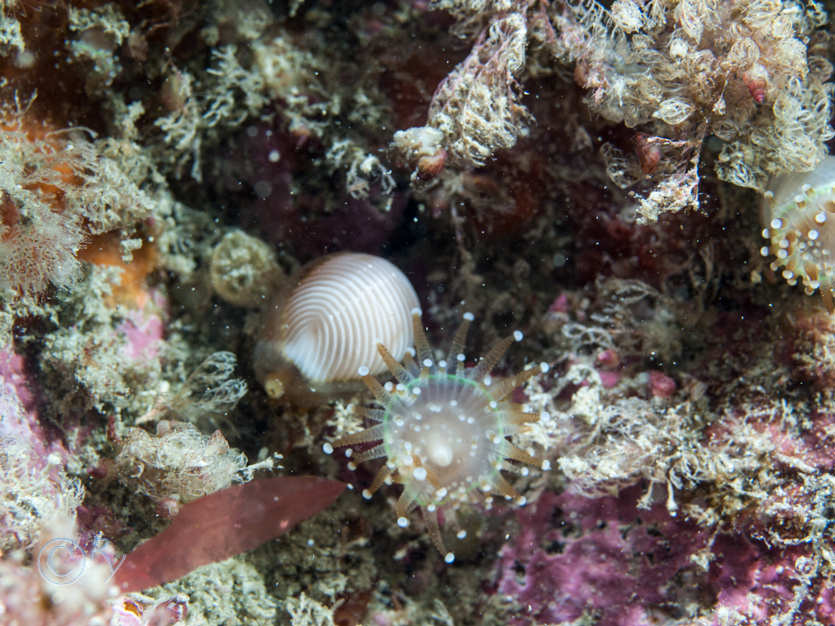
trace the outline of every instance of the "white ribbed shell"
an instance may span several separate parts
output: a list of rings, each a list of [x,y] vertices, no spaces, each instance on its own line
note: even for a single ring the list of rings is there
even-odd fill
[[[326,382],[358,379],[358,369],[364,366],[374,375],[387,369],[377,350],[377,344],[382,343],[400,361],[413,342],[411,311],[419,307],[418,297],[408,279],[396,266],[382,258],[362,253],[337,253],[320,262],[304,277],[292,292],[282,311],[282,354],[298,368],[310,382]]]

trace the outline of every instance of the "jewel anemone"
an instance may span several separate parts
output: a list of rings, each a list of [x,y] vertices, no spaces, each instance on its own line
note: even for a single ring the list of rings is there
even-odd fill
[[[420,507],[431,539],[448,563],[454,562],[454,553],[447,551],[441,535],[438,514],[442,507],[472,500],[480,493],[491,501],[491,493],[522,504],[526,501],[502,475],[502,470],[528,471],[508,461],[549,469],[549,463],[534,457],[512,444],[507,438],[538,418],[508,396],[535,373],[549,369],[545,363],[504,379],[494,379],[490,373],[513,341],[522,339],[521,331],[500,341],[472,368],[465,365],[464,343],[473,316],[468,312],[454,336],[446,359],[436,361],[426,339],[420,309],[412,312],[416,348],[406,353],[402,363],[395,360],[384,345],[378,344],[378,352],[397,381],[382,384],[363,367],[358,372],[380,406],[365,409],[365,416],[377,424],[363,431],[342,437],[324,449],[329,453],[336,447],[378,442],[372,447],[352,456],[352,463],[386,457],[386,461],[362,496],[369,498],[383,483],[400,482],[404,488],[395,506],[398,526],[409,526],[408,512],[415,507]]]
[[[791,285],[802,284],[806,293],[810,295],[819,290],[826,306],[831,310],[835,308],[835,157],[830,156],[824,159],[818,167],[811,172],[787,174],[776,178],[769,186],[762,209],[763,230],[761,235],[771,243],[761,248],[761,255],[775,257],[770,266],[772,271],[777,272]]]

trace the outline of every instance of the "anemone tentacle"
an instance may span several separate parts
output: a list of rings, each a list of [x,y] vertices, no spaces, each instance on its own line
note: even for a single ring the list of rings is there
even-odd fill
[[[431,541],[450,563],[455,554],[446,551],[437,516],[441,507],[472,499],[480,492],[490,500],[489,493],[524,504],[524,499],[500,472],[519,468],[518,463],[548,469],[548,463],[511,444],[508,438],[539,418],[510,399],[511,393],[539,371],[547,371],[547,366],[531,367],[505,380],[493,380],[491,372],[513,342],[523,339],[520,332],[499,341],[471,369],[465,366],[464,345],[473,316],[467,313],[453,337],[445,360],[436,361],[427,339],[419,311],[412,311],[415,351],[406,351],[402,363],[396,361],[384,345],[378,344],[378,352],[397,382],[384,384],[362,367],[359,374],[380,407],[368,410],[368,416],[380,422],[363,431],[342,437],[334,442],[335,447],[379,441],[377,445],[354,456],[355,463],[386,456],[386,462],[362,496],[369,497],[389,479],[402,484],[403,489],[395,508],[399,526],[408,526],[408,514],[415,507],[420,507]]]

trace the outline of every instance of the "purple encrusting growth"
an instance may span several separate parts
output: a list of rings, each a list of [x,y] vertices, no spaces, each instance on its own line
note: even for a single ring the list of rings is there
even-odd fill
[[[4,418],[0,424],[0,436],[5,436],[19,440],[24,439],[30,443],[39,458],[45,456],[48,452],[44,443],[40,428],[35,419],[29,419],[34,413],[35,397],[28,385],[23,369],[23,359],[8,346],[0,350],[0,406]]]
[[[382,344],[378,344],[379,352],[398,382],[382,385],[362,367],[360,374],[382,408],[368,409],[366,415],[379,424],[360,432],[340,438],[334,445],[343,446],[376,441],[381,443],[353,457],[356,462],[386,457],[387,461],[363,495],[367,498],[385,482],[392,480],[403,484],[404,488],[396,506],[399,527],[408,527],[407,513],[414,505],[421,506],[431,538],[448,563],[454,561],[454,553],[446,551],[435,512],[445,504],[471,500],[473,492],[495,493],[524,505],[525,500],[501,474],[501,470],[514,468],[505,458],[549,470],[548,462],[537,459],[511,444],[507,437],[516,433],[527,423],[538,418],[507,397],[534,373],[547,369],[547,365],[528,369],[508,379],[494,381],[490,373],[512,342],[522,340],[521,331],[499,342],[472,369],[465,366],[464,344],[472,315],[466,312],[445,359],[436,362],[426,339],[419,312],[416,308],[413,318],[417,360],[408,352],[402,364],[396,362]]]
[[[61,468],[68,453],[60,441],[51,439],[40,423],[36,406],[36,397],[24,370],[22,358],[8,346],[0,349],[0,450],[0,466],[4,479],[0,485],[0,501],[4,502],[0,516],[0,549],[31,545],[40,534],[44,515],[61,513],[70,514],[76,503],[76,496]]]
[[[718,614],[732,615],[758,623],[787,623],[792,614],[814,615],[821,623],[831,623],[835,616],[833,588],[826,584],[812,584],[806,596],[804,581],[815,558],[814,551],[800,545],[780,548],[737,534],[711,532],[697,523],[672,516],[660,502],[645,511],[635,507],[642,490],[637,486],[622,491],[618,496],[589,498],[568,491],[558,494],[547,490],[536,503],[516,513],[520,532],[500,550],[494,586],[496,592],[508,597],[525,609],[511,624],[521,626],[536,623],[572,623],[586,615],[596,615],[598,626],[642,626],[662,622],[687,604],[695,606],[711,597]],[[725,622],[710,619],[691,623],[716,624]]]
[[[518,625],[536,622],[562,623],[578,619],[589,610],[599,615],[598,626],[640,626],[651,623],[648,608],[668,601],[667,588],[675,575],[694,567],[690,557],[708,544],[710,533],[671,517],[661,505],[645,512],[635,510],[636,489],[625,491],[621,497],[589,498],[570,493],[544,492],[535,504],[516,513],[521,530],[517,537],[501,549],[496,592],[511,597],[528,611],[514,623]]]

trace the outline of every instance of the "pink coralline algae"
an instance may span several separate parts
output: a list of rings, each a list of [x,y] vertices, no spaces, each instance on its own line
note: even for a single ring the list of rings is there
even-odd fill
[[[29,386],[24,371],[24,362],[22,357],[14,352],[10,345],[0,348],[0,380],[3,386],[3,393],[2,397],[4,403],[17,403],[21,409],[25,410],[33,408],[35,397],[33,391]],[[4,406],[4,417],[13,415],[19,412],[11,409],[8,406]],[[8,420],[4,420],[5,427],[10,427]]]
[[[805,545],[778,549],[740,535],[712,533],[694,523],[670,516],[662,504],[645,511],[636,507],[641,490],[633,486],[616,497],[588,498],[567,492],[545,492],[534,505],[515,513],[520,527],[518,535],[501,549],[494,590],[511,599],[521,609],[512,623],[516,626],[538,623],[561,624],[592,616],[597,626],[646,626],[659,623],[720,624],[724,616],[740,618],[739,623],[766,624],[774,618],[791,618],[796,615],[814,616],[821,623],[833,623],[835,590],[815,577],[815,564],[822,558]]]
[[[710,571],[710,583],[716,594],[717,617],[705,623],[721,625],[718,615],[726,614],[743,616],[755,624],[792,623],[791,617],[805,616],[810,621],[801,623],[813,623],[830,624],[835,623],[835,589],[830,585],[810,579],[815,577],[815,563],[822,557],[799,547],[793,547],[781,550],[768,550],[760,544],[738,537],[725,535],[717,538],[713,546],[717,559]]]
[[[29,384],[24,369],[23,359],[8,346],[0,350],[0,450],[0,469],[4,474],[4,481],[0,483],[0,495],[9,494],[9,499],[0,498],[8,503],[0,509],[0,548],[9,546],[7,540],[25,545],[33,540],[38,527],[37,514],[31,514],[31,504],[63,501],[62,497],[66,480],[60,468],[68,453],[58,439],[50,437],[40,423],[38,417],[35,391]]]
[[[164,323],[162,318],[157,313],[146,310],[133,309],[129,311],[123,321],[115,329],[124,336],[126,343],[122,355],[131,362],[150,360],[156,358],[163,341]]]
[[[619,498],[610,497],[591,499],[568,493],[545,492],[535,504],[516,513],[521,529],[517,537],[501,549],[497,592],[512,597],[526,612],[513,623],[517,625],[546,622],[560,623],[577,619],[586,613],[599,615],[598,626],[637,626],[649,623],[650,608],[675,600],[670,595],[673,577],[694,569],[689,557],[707,544],[709,536],[691,524],[683,523],[669,516],[660,505],[646,512],[635,509],[638,491],[633,489]]]

